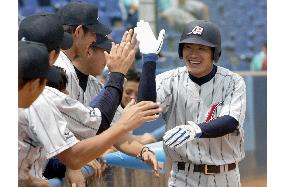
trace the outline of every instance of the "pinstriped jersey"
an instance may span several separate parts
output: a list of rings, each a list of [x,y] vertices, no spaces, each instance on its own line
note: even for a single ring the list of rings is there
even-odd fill
[[[96,97],[103,87],[103,83],[102,85],[94,76],[90,75],[89,74],[85,93],[84,90],[80,87],[79,82],[79,80],[76,73],[75,69],[72,63],[68,57],[61,51],[59,56],[54,65],[58,66],[64,69],[65,69],[66,73],[68,77],[68,83],[66,88],[72,98],[77,100],[84,104],[85,106],[89,106],[89,104],[92,100],[95,96]],[[117,109],[117,110],[113,119],[113,122],[117,121],[119,118],[123,110],[121,106],[120,105]]]
[[[245,116],[246,102],[246,89],[244,81],[240,76],[218,65],[216,75],[209,81],[199,86],[190,79],[188,71],[186,67],[182,67],[162,73],[156,77],[157,101],[161,102],[161,107],[163,107],[163,111],[162,115],[166,122],[166,130],[172,129],[174,127],[180,125],[186,125],[188,120],[197,123],[201,123],[212,120],[225,115],[228,115],[236,119],[239,122],[238,131],[216,138],[203,138],[195,139],[178,148],[171,150],[164,146],[165,152],[173,161],[190,162],[197,164],[202,164],[221,165],[240,161],[245,156],[244,149],[244,134],[243,125]]]
[[[42,170],[45,166],[48,159],[58,154],[76,144],[78,141],[74,135],[67,127],[67,122],[54,104],[42,93],[33,104],[27,109],[23,110],[19,110],[18,129],[18,156],[19,170],[23,159],[27,160],[32,166],[30,173],[37,177],[42,177]]]
[[[59,56],[54,65],[58,66],[65,69],[65,71],[68,77],[68,83],[66,88],[71,98],[78,100],[86,106],[88,106],[94,97],[94,95],[96,96],[103,87],[103,86],[94,76],[90,75],[88,77],[87,86],[85,92],[83,90],[80,86],[79,84],[79,80],[76,73],[73,65],[66,55],[61,51]]]
[[[46,86],[39,97],[29,108],[24,110],[24,114],[19,117],[19,126],[24,127],[25,131],[23,131],[19,132],[19,137],[25,137],[29,140],[19,140],[19,156],[19,160],[23,159],[29,155],[33,158],[31,174],[35,176],[41,177],[42,173],[42,168],[44,168],[46,163],[46,158],[50,158],[60,153],[78,142],[74,135],[80,139],[84,139],[95,136],[99,128],[101,121],[101,112],[96,108],[86,107],[80,102],[61,92],[56,89]],[[65,146],[64,139],[65,136],[71,140],[75,139],[71,143],[67,142]],[[23,135],[20,134],[23,132]]]
[[[89,138],[95,136],[100,126],[101,122],[101,113],[99,109],[97,108],[93,108],[84,106],[83,104],[67,95],[61,92],[56,89],[46,86],[43,92],[43,94],[50,102],[54,103],[57,108],[61,113],[64,117],[67,122],[67,126],[69,130],[70,130],[75,134],[77,138],[82,139]]]

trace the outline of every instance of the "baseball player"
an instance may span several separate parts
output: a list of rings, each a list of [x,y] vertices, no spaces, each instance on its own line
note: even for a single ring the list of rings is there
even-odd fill
[[[25,111],[21,117],[19,117],[19,125],[26,128],[29,132],[29,136],[25,136],[19,135],[19,141],[24,142],[22,147],[20,147],[19,158],[21,160],[26,157],[30,157],[30,147],[35,147],[39,148],[37,154],[31,154],[34,159],[33,176],[41,176],[43,167],[45,163],[39,160],[39,155],[42,154],[43,148],[45,149],[47,158],[66,152],[59,157],[65,163],[72,168],[76,168],[91,157],[86,155],[83,157],[79,155],[75,156],[63,150],[69,150],[73,153],[71,148],[78,142],[72,133],[66,125],[71,128],[73,124],[74,131],[79,136],[87,135],[87,137],[95,134],[98,129],[94,128],[95,124],[99,124],[101,122],[100,111],[98,108],[87,108],[77,101],[76,101],[54,89],[46,87],[41,95],[33,105],[32,107]],[[21,39],[28,40],[40,41],[48,47],[50,64],[53,64],[59,52],[59,48],[67,47],[68,42],[68,38],[62,27],[57,18],[52,15],[35,15],[25,19],[21,24],[19,30],[19,35]],[[105,144],[93,148],[92,157],[95,158],[94,154],[101,154],[101,149],[104,150],[104,146],[109,146],[108,138],[104,134]],[[128,56],[124,56],[126,60],[122,61],[122,64],[127,62]],[[114,128],[111,129],[119,134],[116,130],[121,127]],[[145,107],[144,104],[134,107]],[[90,129],[95,132],[90,133]],[[83,115],[79,114],[80,110]],[[83,153],[81,149],[79,153]],[[20,163],[18,167],[22,167]],[[116,48],[121,50],[120,47]],[[57,100],[56,98],[61,98]]]
[[[22,110],[28,107],[33,103],[43,90],[46,83],[47,78],[49,78],[53,69],[49,66],[48,59],[48,52],[45,45],[39,43],[33,42],[18,42],[18,87],[19,95],[18,99],[19,117]],[[31,176],[29,173],[30,168],[32,164],[29,159],[24,159],[22,165],[18,172],[18,185],[22,187],[37,186],[49,186],[49,184],[44,180],[39,179]],[[23,131],[20,125],[18,128],[20,135]]]
[[[38,159],[44,154],[48,157],[56,156],[64,162],[68,166],[74,169],[79,168],[84,164],[98,156],[114,143],[117,138],[130,130],[137,127],[146,121],[150,121],[156,119],[155,113],[159,112],[158,105],[149,102],[147,103],[138,103],[137,105],[133,105],[134,101],[126,107],[125,113],[123,113],[121,118],[114,127],[112,127],[100,135],[86,140],[79,143],[72,133],[66,127],[66,123],[64,120],[63,116],[58,115],[56,116],[48,110],[55,110],[56,107],[49,108],[31,107],[28,114],[26,111],[19,113],[19,169],[20,171],[25,160],[30,160],[30,163],[33,163],[33,168],[39,168],[32,170],[39,173],[30,173],[40,177],[41,174],[39,169],[43,167]],[[44,110],[47,115],[39,116],[30,118],[30,113],[34,113],[37,114],[42,112],[38,110]],[[42,99],[34,101],[37,103],[49,102],[44,95],[41,95]],[[48,126],[41,126],[43,125],[42,121],[49,121]],[[148,110],[151,108],[156,108],[153,110]],[[66,98],[67,101],[73,101]],[[27,119],[30,122],[26,123]],[[58,110],[56,114],[60,113]],[[56,124],[52,121],[58,122]],[[24,58],[26,55],[24,52]]]
[[[85,52],[83,50],[79,54],[76,49],[85,49],[85,45],[79,45],[82,41],[87,39],[76,37],[76,31],[83,25],[87,25],[90,19],[97,18],[98,9],[93,5],[87,4],[88,8],[86,13],[87,17],[82,16],[78,17],[81,11],[85,6],[80,3],[71,3],[61,10],[59,14],[65,30],[73,35],[74,44],[71,49],[61,51],[60,55],[54,65],[64,68],[69,79],[67,89],[71,97],[79,101],[85,105],[94,107],[95,100],[94,97],[100,98],[102,94],[107,92],[94,76],[100,74],[104,67],[100,65],[106,63],[111,73],[110,75],[110,79],[116,78],[121,81],[120,83],[121,92],[117,93],[107,93],[109,96],[107,100],[103,104],[102,108],[106,109],[109,113],[114,112],[110,115],[106,115],[107,118],[102,119],[102,124],[99,128],[97,134],[102,132],[109,127],[109,123],[116,121],[119,117],[122,109],[119,105],[122,97],[122,84],[129,67],[125,68],[117,63],[113,62],[113,60],[105,50],[109,50],[110,42],[106,35],[110,33],[110,30],[105,29],[105,27],[97,23],[92,28],[95,34],[96,41],[89,46]],[[115,145],[120,150],[130,155],[135,156],[139,154],[143,149],[144,146],[138,142],[130,135],[126,135],[119,140]],[[109,53],[114,56],[119,60],[124,60],[124,55],[128,49],[134,54],[136,41],[136,37],[131,28],[129,31],[126,31],[119,46],[112,44],[112,48],[116,49],[118,47],[124,47],[124,51],[120,52],[119,48],[116,54],[111,52]],[[146,148],[146,150],[144,155],[150,158],[156,163],[154,154]],[[123,69],[119,71],[114,70],[115,65]],[[119,98],[119,102],[115,101],[114,98]],[[113,109],[115,109],[119,107],[116,113]],[[70,7],[72,7],[72,11],[70,11]],[[133,55],[132,61],[134,61],[134,57]],[[98,97],[98,95],[101,90],[102,91]],[[107,123],[103,122],[107,119]],[[107,81],[112,83],[112,80]],[[123,55],[118,55],[120,53]]]
[[[244,81],[238,74],[234,73],[227,69],[216,65],[221,54],[221,35],[218,26],[211,22],[202,20],[199,20],[188,23],[181,36],[178,49],[179,57],[183,60],[185,67],[178,68],[162,73],[156,77],[156,88],[157,98],[152,97],[151,99],[160,102],[163,109],[162,115],[166,122],[166,132],[163,138],[165,152],[167,156],[171,161],[172,169],[168,184],[170,186],[240,186],[240,177],[238,163],[245,157],[244,148],[244,134],[243,125],[245,116],[246,102],[246,87]],[[152,32],[147,22],[140,21],[137,25],[137,37],[140,43],[139,47],[144,56],[149,56],[147,49],[147,43],[152,43],[147,34]],[[154,74],[156,66],[154,60],[144,64],[142,74],[148,74],[140,82],[154,82],[152,74]],[[144,84],[144,89],[155,90],[155,85],[148,85]]]

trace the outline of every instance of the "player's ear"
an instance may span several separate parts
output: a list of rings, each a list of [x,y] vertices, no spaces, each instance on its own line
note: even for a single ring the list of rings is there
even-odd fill
[[[93,55],[94,51],[92,50],[95,50],[90,47],[88,47],[87,52],[88,59],[89,58]]]
[[[83,32],[83,26],[82,25],[78,25],[75,29],[74,32],[74,36],[77,37],[78,37],[81,32]]]
[[[54,50],[56,49],[52,50],[49,52],[49,64],[50,66],[54,64],[58,57],[60,52],[60,50]]]

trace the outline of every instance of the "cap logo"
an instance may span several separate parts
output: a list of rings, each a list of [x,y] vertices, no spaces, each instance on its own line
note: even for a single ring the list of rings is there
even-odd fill
[[[27,41],[25,37],[22,37],[20,41]]]
[[[188,35],[192,34],[197,35],[201,35],[203,31],[203,28],[199,26],[195,26],[192,30],[192,31],[187,34]]]

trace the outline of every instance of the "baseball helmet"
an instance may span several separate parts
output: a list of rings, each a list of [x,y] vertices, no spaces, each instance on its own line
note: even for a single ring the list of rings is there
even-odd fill
[[[179,57],[182,58],[183,56],[182,52],[183,48],[183,45],[186,43],[199,44],[211,47],[215,50],[212,51],[214,52],[213,57],[214,62],[217,62],[219,58],[221,55],[221,36],[219,28],[214,24],[211,22],[203,20],[197,20],[189,23],[188,23],[183,32],[180,39],[178,49]]]

